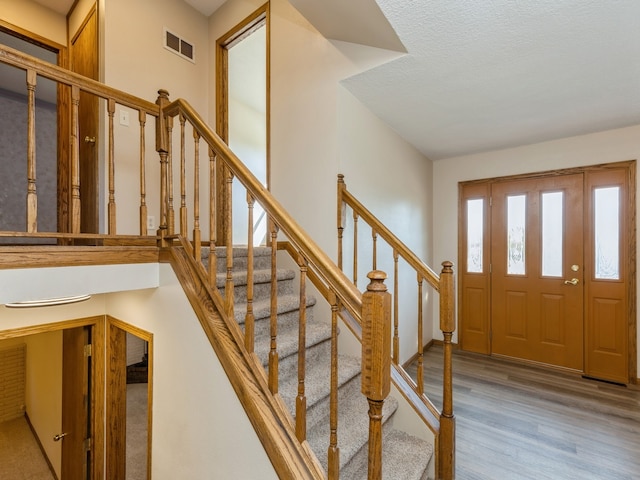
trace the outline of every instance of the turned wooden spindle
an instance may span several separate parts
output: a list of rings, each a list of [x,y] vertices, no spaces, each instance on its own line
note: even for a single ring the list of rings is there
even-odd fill
[[[168,139],[169,133],[167,125],[167,118],[164,113],[164,109],[169,103],[169,95],[168,91],[162,89],[158,91],[158,96],[156,103],[159,107],[159,115],[156,122],[156,149],[159,154],[160,158],[160,223],[158,231],[158,240],[159,246],[164,247],[168,246],[167,236],[168,208],[168,156],[169,150]]]

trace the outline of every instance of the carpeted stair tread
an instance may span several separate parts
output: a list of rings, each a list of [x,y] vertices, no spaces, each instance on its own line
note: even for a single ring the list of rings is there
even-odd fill
[[[364,447],[365,449],[368,441],[369,430],[368,403],[365,397],[361,395],[347,397],[341,396],[339,391],[338,430],[338,446],[340,450],[340,470]],[[327,469],[327,455],[330,431],[329,417],[327,416],[321,421],[317,422],[315,426],[309,429],[307,436],[308,443],[317,456],[323,468]],[[387,423],[397,408],[398,404],[397,399],[388,396],[383,407],[383,423]]]
[[[326,471],[329,440],[330,391],[331,325],[328,318],[314,318],[315,297],[307,296],[306,352],[305,357],[305,382],[307,441]],[[340,478],[351,480],[367,479],[367,449],[369,430],[368,401],[361,393],[360,357],[338,355],[338,446],[340,450]],[[294,419],[296,398],[298,393],[298,348],[300,300],[294,280],[296,275],[294,270],[277,269],[278,292],[277,305],[277,347],[279,366],[279,394]],[[398,407],[398,400],[389,396],[385,401],[383,411],[383,480],[426,480],[428,466],[434,450],[429,443],[393,428],[393,415]],[[256,247],[254,251],[254,299],[252,308],[254,317],[255,353],[267,370],[270,346],[270,317],[271,247]],[[245,247],[235,248],[233,253],[234,311],[234,317],[244,330],[247,305],[246,299],[248,251]],[[223,291],[226,281],[226,247],[217,247],[217,287]],[[204,248],[202,258],[206,266],[210,251]]]
[[[382,476],[383,480],[413,479],[418,480],[427,480],[427,468],[433,453],[433,447],[429,442],[395,429],[386,429],[383,434],[383,451]],[[358,455],[340,471],[341,478],[346,478],[352,480],[366,480],[368,475],[368,467],[366,455]]]
[[[287,328],[278,328],[277,343],[277,350],[280,364],[288,357],[296,353],[298,349],[298,329],[297,325],[292,325]],[[310,348],[330,338],[331,332],[331,328],[329,322],[315,321],[308,324],[306,330],[306,349]],[[255,352],[264,366],[267,364],[270,345],[268,332],[265,328],[267,335],[260,335],[256,330],[255,343]]]
[[[255,270],[253,275],[254,281],[254,285],[259,284],[266,284],[271,282],[271,270],[261,269],[263,270]],[[232,279],[235,287],[244,286],[248,285],[248,275],[246,271],[234,271],[232,274]],[[278,281],[291,280],[295,277],[295,272],[288,269],[276,269],[276,277]],[[218,273],[216,276],[216,286],[220,289],[224,289],[226,282],[226,273]]]
[[[289,312],[299,311],[300,297],[296,294],[284,294],[277,297],[277,315]],[[254,300],[253,305],[253,314],[256,322],[270,319],[271,305],[271,300],[267,298],[265,299]],[[234,315],[236,320],[240,325],[244,325],[246,317],[247,305],[246,301],[234,305]],[[316,299],[311,296],[307,296],[307,309],[315,305]]]
[[[325,361],[320,361],[312,356],[308,355],[306,359],[305,378],[305,393],[308,413],[307,420],[307,425],[309,429],[316,423],[311,412],[315,409],[321,401],[327,399],[330,393],[330,365],[329,358],[321,359]],[[338,384],[340,388],[342,386],[360,374],[360,363],[359,359],[351,356],[338,355],[338,363],[340,367],[338,370]],[[296,370],[295,374],[280,379],[280,394],[295,419],[295,401],[297,396],[298,382]],[[316,417],[325,416],[321,413],[315,413]]]

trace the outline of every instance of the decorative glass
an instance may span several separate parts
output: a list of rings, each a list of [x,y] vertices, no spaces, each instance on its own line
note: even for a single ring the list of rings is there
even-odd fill
[[[526,274],[525,265],[526,260],[525,255],[526,246],[525,242],[526,230],[526,195],[507,196],[507,256],[507,273],[514,275],[522,275]]]
[[[563,276],[563,236],[563,192],[550,192],[541,194],[542,200],[542,276],[559,277]]]
[[[483,230],[484,220],[483,216],[484,210],[484,199],[469,199],[467,203],[467,272],[472,273],[483,273],[483,238],[484,234]]]
[[[620,210],[620,202],[619,197],[620,191],[620,187],[608,187],[604,188],[596,188],[594,194],[594,222],[595,226],[594,230],[595,238],[595,279],[620,279],[620,270],[619,259],[620,255],[619,248],[620,222],[619,218]]]

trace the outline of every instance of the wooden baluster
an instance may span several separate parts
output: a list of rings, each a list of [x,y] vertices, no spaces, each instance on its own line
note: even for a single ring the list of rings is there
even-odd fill
[[[71,233],[80,233],[81,222],[80,176],[79,151],[79,121],[78,117],[79,105],[80,91],[78,86],[71,86],[71,93],[72,112],[71,129],[71,220]]]
[[[440,423],[440,439],[439,443],[440,449],[440,474],[443,479],[453,479],[455,475],[455,417],[453,411],[452,350],[452,335],[455,330],[455,291],[453,265],[449,260],[442,263],[443,268],[441,272],[439,293],[440,297],[440,328],[444,335],[443,352],[444,361],[443,382],[443,405]]]
[[[108,188],[109,192],[108,201],[108,232],[111,236],[116,234],[116,215],[115,192],[115,169],[114,146],[114,126],[115,100],[111,98],[107,100],[108,124]]]
[[[200,135],[194,128],[193,132],[194,144],[194,222],[193,235],[194,257],[197,262],[201,262],[201,241],[200,218],[200,153],[199,149],[200,145]]]
[[[185,237],[187,236],[187,217],[186,194],[186,166],[185,143],[185,125],[186,119],[183,114],[179,114],[180,127],[180,192],[181,196],[180,219],[180,234]]]
[[[339,480],[340,450],[338,446],[338,318],[337,320],[339,307],[335,292],[330,291],[328,300],[331,306],[331,336],[330,381],[330,434],[328,450],[328,480]]]
[[[306,420],[307,402],[305,388],[306,364],[306,334],[307,316],[306,305],[307,301],[306,288],[306,280],[308,268],[308,261],[300,254],[298,258],[298,263],[300,270],[299,319],[298,360],[298,394],[296,398],[296,412],[295,416],[296,424],[296,436],[300,442],[306,441]]]
[[[145,154],[146,145],[145,142],[145,134],[146,112],[139,110],[140,140],[140,194],[141,198],[140,203],[140,217],[139,221],[140,225],[140,236],[148,236],[147,219],[148,214],[146,202],[146,187]]]
[[[169,102],[169,95],[168,91],[162,89],[158,91],[158,96],[156,103],[159,107],[159,115],[156,124],[156,149],[160,157],[160,225],[158,231],[158,242],[159,246],[164,247],[168,246],[167,236],[168,228],[168,168],[169,140],[168,142],[169,131],[167,119],[164,113],[164,108]]]
[[[225,291],[226,311],[229,319],[234,319],[234,286],[232,274],[233,272],[233,252],[232,229],[227,229],[225,233],[226,237],[226,282]],[[229,169],[225,169],[226,176],[225,189],[225,218],[229,223],[227,224],[232,225],[232,192],[233,174]]]
[[[278,393],[278,378],[279,358],[277,350],[277,298],[278,294],[277,277],[277,242],[278,228],[272,221],[271,240],[271,280],[270,303],[270,347],[268,369],[268,380],[270,391],[274,394]]]
[[[35,115],[35,93],[37,78],[35,70],[27,70],[26,79],[28,94],[27,142],[27,183],[26,206],[26,226],[27,232],[32,233],[37,232],[37,203],[36,180],[36,138]]]
[[[170,236],[175,234],[175,215],[173,194],[174,192],[174,184],[173,179],[174,175],[173,168],[173,144],[172,140],[174,117],[167,117],[167,138],[169,154],[168,155],[168,171],[167,188],[168,192],[167,221],[167,231]]]
[[[216,155],[212,148],[209,148],[209,163],[210,167],[209,172],[209,229],[210,240],[209,269],[210,286],[215,286],[216,284],[217,269],[216,240],[216,221],[217,217],[216,208],[216,179],[215,175],[216,169]]]
[[[393,359],[394,363],[398,364],[400,363],[399,340],[399,277],[398,260],[399,256],[398,252],[395,248],[393,251],[394,267],[394,281],[393,304]]]
[[[373,246],[372,251],[373,249],[372,258],[372,270],[377,270],[377,234],[373,228],[372,230],[372,240]]]
[[[248,234],[247,245],[248,249],[247,262],[247,307],[245,319],[245,347],[251,354],[254,350],[254,322],[255,320],[253,310],[254,282],[254,258],[253,235],[254,198],[247,191],[248,217]]]
[[[343,236],[346,205],[343,200],[343,192],[346,187],[343,174],[338,174],[337,199],[337,220],[338,242],[338,266],[340,270],[343,270]]]
[[[358,215],[354,210],[353,215],[354,226],[353,243],[353,281],[354,285],[357,285],[357,279],[358,257],[358,239],[357,241],[358,233]]]
[[[369,405],[368,480],[380,480],[382,476],[382,411],[384,403],[390,391],[391,348],[390,344],[391,328],[391,299],[384,282],[386,274],[380,271],[373,271],[368,274],[370,282],[362,299],[362,386],[361,391],[367,398]]]
[[[423,344],[423,277],[419,274],[417,275],[418,289],[418,309],[417,344],[417,385],[418,391],[421,395],[424,393],[423,356],[424,358],[423,349],[424,349]]]

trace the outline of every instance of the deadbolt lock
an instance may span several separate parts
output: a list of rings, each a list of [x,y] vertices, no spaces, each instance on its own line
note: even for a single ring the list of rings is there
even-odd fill
[[[575,264],[571,266],[571,270],[574,272],[580,271],[578,270],[580,269],[579,265]]]

